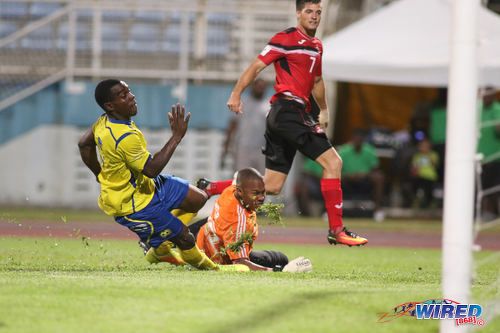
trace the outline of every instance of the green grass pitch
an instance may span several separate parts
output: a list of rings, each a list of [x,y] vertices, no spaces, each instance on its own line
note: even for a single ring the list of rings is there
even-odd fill
[[[408,317],[401,317],[387,323],[377,323],[381,313],[389,311],[398,304],[441,297],[440,282],[441,254],[438,250],[367,247],[363,248],[293,245],[257,244],[257,249],[275,249],[283,251],[291,258],[301,255],[311,258],[314,269],[313,273],[301,274],[251,272],[244,273],[201,272],[165,264],[151,265],[145,262],[141,251],[134,241],[85,239],[25,238],[2,236],[0,240],[0,333],[15,332],[193,332],[201,333],[244,332],[438,332],[439,320],[418,320]],[[500,259],[499,252],[475,252],[476,273],[472,289],[474,301],[483,305],[483,312],[496,297],[498,307]],[[483,332],[500,332],[500,320],[498,316],[478,331]]]

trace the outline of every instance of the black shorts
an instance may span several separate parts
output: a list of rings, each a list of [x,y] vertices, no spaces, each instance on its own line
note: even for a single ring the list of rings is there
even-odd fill
[[[305,106],[298,102],[279,98],[272,105],[266,120],[266,131],[265,135],[266,143],[262,151],[266,157],[266,168],[272,170],[288,174],[297,150],[312,160],[316,160],[319,156],[332,147],[326,135],[317,122],[311,115],[305,111]]]
[[[287,256],[283,253],[278,251],[272,250],[256,251],[252,250],[249,255],[250,261],[256,264],[266,267],[272,268],[277,265],[283,267],[287,265],[289,261]]]

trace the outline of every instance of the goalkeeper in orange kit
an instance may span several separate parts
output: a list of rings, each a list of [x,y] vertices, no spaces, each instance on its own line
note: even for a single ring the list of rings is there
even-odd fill
[[[236,177],[236,184],[226,188],[218,199],[206,224],[202,226],[197,235],[197,246],[210,258],[215,262],[221,264],[242,264],[248,266],[250,270],[269,271],[307,272],[313,270],[309,260],[301,257],[289,262],[287,256],[281,252],[272,250],[258,251],[253,251],[253,244],[258,236],[258,228],[256,211],[264,202],[266,194],[263,177],[258,171],[252,168],[239,170]]]

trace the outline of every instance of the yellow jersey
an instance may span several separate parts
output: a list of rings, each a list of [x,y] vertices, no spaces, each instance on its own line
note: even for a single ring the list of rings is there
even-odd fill
[[[101,171],[98,177],[101,187],[101,191],[98,201],[99,207],[107,214],[113,216],[123,216],[137,212],[146,207],[153,197],[155,190],[155,185],[152,179],[142,174],[142,170],[151,156],[147,149],[146,142],[142,133],[135,125],[133,121],[122,121],[110,118],[104,113],[92,127],[94,138],[100,154]]]

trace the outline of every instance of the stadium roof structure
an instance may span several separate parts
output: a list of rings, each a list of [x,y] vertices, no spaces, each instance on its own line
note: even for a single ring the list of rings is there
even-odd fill
[[[408,86],[444,87],[448,85],[448,71],[450,60],[452,6],[450,0],[400,0],[391,3],[349,26],[324,39],[323,76],[329,80]],[[479,84],[500,87],[500,16],[481,6],[478,15],[479,33],[478,58]]]

